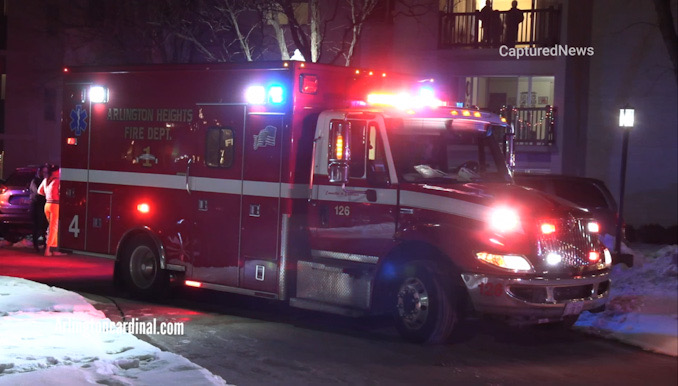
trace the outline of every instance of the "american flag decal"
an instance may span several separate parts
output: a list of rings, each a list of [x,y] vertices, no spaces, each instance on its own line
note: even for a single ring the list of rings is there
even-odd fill
[[[260,131],[259,134],[253,136],[254,138],[254,142],[253,147],[255,151],[260,147],[273,146],[277,145],[275,141],[277,128],[274,126],[269,125]]]

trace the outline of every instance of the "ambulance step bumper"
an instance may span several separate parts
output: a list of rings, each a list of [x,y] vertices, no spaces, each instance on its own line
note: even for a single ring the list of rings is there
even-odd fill
[[[367,314],[365,310],[355,309],[356,308],[345,307],[313,300],[297,298],[291,298],[289,302],[290,306],[302,309],[317,311],[341,315],[351,317],[359,317],[364,316]]]

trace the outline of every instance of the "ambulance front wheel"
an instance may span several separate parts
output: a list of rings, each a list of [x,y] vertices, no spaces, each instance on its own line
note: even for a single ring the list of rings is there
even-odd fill
[[[442,343],[448,340],[457,324],[458,316],[457,308],[454,304],[451,289],[444,279],[426,264],[422,263],[411,263],[402,269],[396,290],[394,316],[396,327],[401,336],[410,341],[418,343]]]
[[[163,294],[167,290],[169,282],[168,276],[166,271],[160,268],[160,262],[158,250],[154,242],[149,237],[142,235],[134,237],[127,243],[121,261],[121,272],[125,286],[128,289],[135,295],[142,297],[157,297]]]

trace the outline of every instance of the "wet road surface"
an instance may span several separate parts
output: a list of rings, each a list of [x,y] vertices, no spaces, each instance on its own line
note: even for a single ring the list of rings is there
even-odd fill
[[[79,292],[91,299],[111,320],[158,320],[184,323],[185,333],[180,336],[147,335],[141,338],[161,348],[184,356],[233,384],[242,385],[284,384],[293,385],[349,384],[354,385],[441,385],[674,385],[678,384],[678,361],[674,358],[645,352],[629,346],[572,331],[557,332],[531,328],[514,328],[486,321],[474,321],[464,328],[462,336],[450,344],[434,346],[413,345],[401,340],[387,318],[348,318],[290,308],[278,302],[195,289],[178,290],[166,302],[156,303],[129,299],[114,289],[112,279],[113,261],[105,259],[79,256],[41,257],[26,248],[0,247],[0,275],[21,277]]]

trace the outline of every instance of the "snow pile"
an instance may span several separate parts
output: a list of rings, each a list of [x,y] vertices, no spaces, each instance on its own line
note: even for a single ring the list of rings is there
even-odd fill
[[[654,251],[634,252],[634,267],[629,268],[622,264],[615,265],[611,271],[612,284],[609,304],[604,312],[596,314],[586,312],[581,315],[576,326],[587,332],[638,346],[647,350],[678,357],[678,245],[664,247]]]
[[[201,367],[176,354],[164,352],[126,332],[103,332],[92,329],[78,331],[72,326],[89,326],[110,322],[104,315],[76,293],[18,278],[0,276],[0,385],[30,385],[41,384],[64,385],[107,384],[119,385],[194,384],[225,385],[224,380]]]

